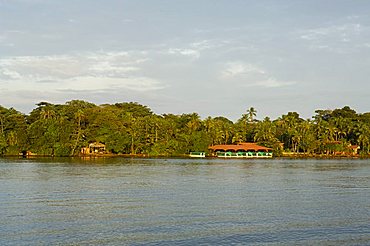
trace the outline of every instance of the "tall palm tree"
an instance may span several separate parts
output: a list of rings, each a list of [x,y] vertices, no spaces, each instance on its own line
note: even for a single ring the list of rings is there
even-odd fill
[[[254,107],[250,107],[247,111],[247,114],[250,122],[254,122],[254,118],[257,114],[257,112]]]
[[[267,142],[272,143],[277,141],[276,137],[275,136],[276,127],[275,126],[271,121],[269,117],[265,117],[265,118],[262,122],[258,122],[257,125],[254,137],[254,141],[257,142]]]
[[[192,113],[194,114],[191,114],[189,118],[190,118],[186,125],[186,126],[188,129],[190,133],[198,130],[199,127],[200,129],[201,124],[201,120],[199,115],[196,113]]]

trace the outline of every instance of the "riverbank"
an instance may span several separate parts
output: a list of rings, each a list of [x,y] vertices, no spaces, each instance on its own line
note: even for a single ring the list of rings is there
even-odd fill
[[[65,157],[89,159],[90,158],[151,158],[195,158],[188,155],[189,154],[177,155],[161,155],[139,154],[117,154],[108,153],[104,154],[92,154],[72,156],[66,156],[44,155],[39,155],[35,154],[29,155],[0,155],[0,158],[42,158]],[[293,159],[370,159],[370,155],[362,155],[358,154],[346,155],[340,154],[342,155],[328,154],[318,154],[296,153],[291,153],[285,152],[279,155],[272,156],[272,159],[280,158]],[[205,155],[207,156],[202,158],[215,159],[236,159],[234,158],[229,158]],[[262,159],[257,157],[251,157],[249,158],[238,158],[241,159]],[[270,157],[265,159],[271,159]]]
[[[325,159],[330,158],[328,159],[339,158],[337,159],[344,158],[356,159],[359,158],[370,158],[370,156],[369,154],[365,155],[367,154],[315,154],[309,153],[311,154],[305,153],[295,153],[285,152],[279,157],[290,158],[305,158],[310,159],[308,158],[321,159]]]

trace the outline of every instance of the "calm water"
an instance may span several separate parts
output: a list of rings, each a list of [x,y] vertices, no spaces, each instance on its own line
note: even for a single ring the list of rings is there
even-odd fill
[[[0,245],[205,245],[351,245],[370,245],[370,160],[214,160],[168,159],[126,159],[116,158],[91,160],[71,159],[0,159]]]

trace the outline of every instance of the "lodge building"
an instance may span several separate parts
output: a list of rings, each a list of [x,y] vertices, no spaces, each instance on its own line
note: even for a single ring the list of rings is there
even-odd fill
[[[211,153],[211,155],[219,157],[261,157],[268,158],[272,157],[272,150],[273,149],[262,146],[255,144],[257,143],[253,143],[247,142],[249,143],[241,143],[230,145],[214,145],[209,147],[209,149]]]

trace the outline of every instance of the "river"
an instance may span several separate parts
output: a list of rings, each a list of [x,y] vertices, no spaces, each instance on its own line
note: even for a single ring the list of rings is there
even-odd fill
[[[370,245],[370,161],[345,159],[317,160],[313,159],[301,160],[285,159],[251,160],[191,159],[153,159],[99,158],[93,159],[63,158],[7,159],[0,159],[0,245],[246,245]]]

